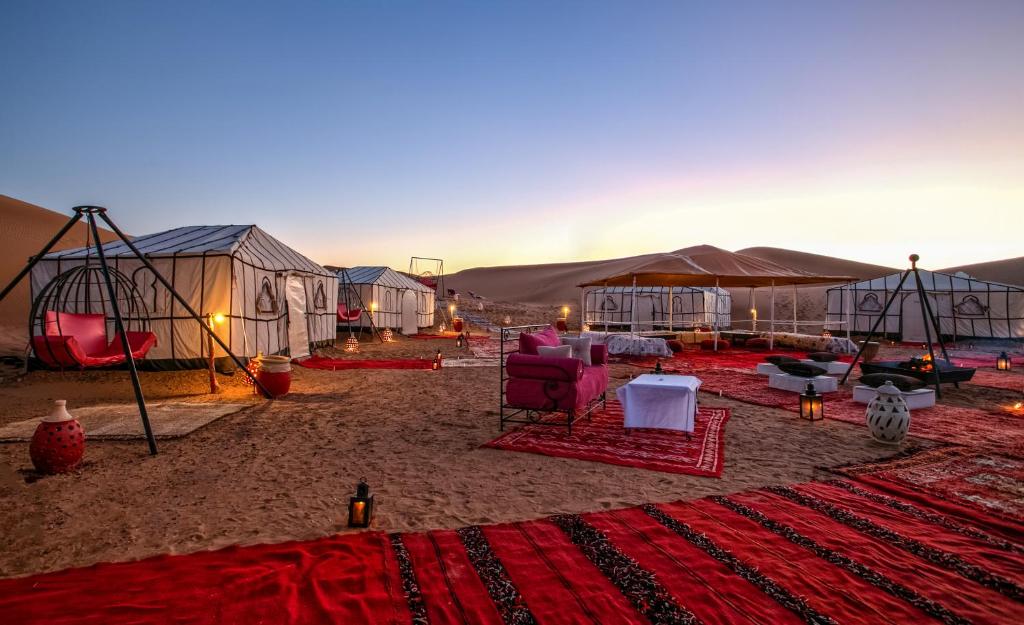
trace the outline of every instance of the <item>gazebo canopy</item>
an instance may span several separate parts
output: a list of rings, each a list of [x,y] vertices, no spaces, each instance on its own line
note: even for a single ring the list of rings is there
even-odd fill
[[[854,281],[855,277],[817,275],[780,265],[774,262],[743,254],[732,252],[708,245],[699,245],[663,254],[646,259],[624,272],[578,285],[582,288],[600,286],[670,286],[690,287],[711,286],[747,288],[778,286],[838,283]]]

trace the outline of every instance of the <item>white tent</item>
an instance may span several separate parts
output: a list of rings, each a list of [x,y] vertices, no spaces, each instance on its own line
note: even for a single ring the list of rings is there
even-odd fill
[[[353,309],[363,306],[365,311],[353,327],[370,327],[369,313],[373,308],[373,322],[377,327],[398,329],[404,334],[414,334],[421,328],[433,326],[434,320],[435,298],[434,290],[418,281],[385,266],[360,266],[338,271],[338,302],[347,303],[345,290],[349,289],[347,305]]]
[[[633,287],[605,287],[585,291],[584,297],[584,323],[594,326],[629,327],[632,319],[640,330],[674,330],[713,325],[715,321],[716,304],[718,313],[717,326],[727,328],[731,326],[731,295],[726,289],[683,287],[636,287],[636,315],[632,315]]]
[[[253,225],[185,226],[132,239],[134,244],[199,315],[223,315],[225,322],[215,325],[216,332],[239,358],[284,353],[296,358],[308,355],[312,346],[334,342],[337,288],[335,275]],[[122,242],[106,243],[103,248],[110,264],[133,282],[148,311],[151,330],[156,334],[158,343],[148,354],[144,363],[160,367],[202,367],[208,355],[207,340],[195,321]],[[80,248],[47,254],[31,271],[31,285],[33,297],[49,282],[71,267],[97,261],[94,248]],[[215,347],[215,357],[226,356],[219,347]],[[113,336],[111,317],[108,321],[108,336]],[[88,288],[103,289],[99,283]]]
[[[975,337],[1024,339],[1024,288],[972,278],[965,273],[949,274],[918,269],[933,314],[937,317],[943,335],[958,338]],[[902,272],[827,290],[827,322],[847,322],[852,333],[867,333],[881,313],[886,302],[899,283]],[[917,342],[926,340],[924,321],[915,278],[912,273],[907,278],[899,295],[887,312],[877,332],[900,337],[904,341]]]

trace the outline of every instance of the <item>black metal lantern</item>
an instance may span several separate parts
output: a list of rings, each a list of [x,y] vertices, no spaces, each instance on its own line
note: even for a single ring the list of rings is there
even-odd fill
[[[456,347],[461,349],[464,345],[465,341],[465,336],[461,333],[457,336],[456,343]]]
[[[432,370],[439,370],[442,366],[442,357],[441,352],[442,351],[438,350],[432,363]]]
[[[823,396],[817,393],[812,382],[808,382],[805,391],[800,394],[800,417],[812,421],[823,419]]]
[[[370,526],[373,512],[373,495],[369,495],[369,488],[365,479],[361,479],[357,485],[356,495],[350,498],[348,526],[350,527],[365,528]]]
[[[1012,369],[1012,363],[1011,359],[1004,350],[997,358],[996,362],[996,366],[997,370],[1002,371],[1008,371]]]
[[[656,360],[656,365],[653,372],[655,374],[660,375],[664,373],[660,360]]]

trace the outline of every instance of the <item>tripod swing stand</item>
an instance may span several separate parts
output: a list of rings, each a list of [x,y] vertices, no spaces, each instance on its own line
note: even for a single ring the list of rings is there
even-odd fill
[[[28,263],[0,293],[1,302],[13,289],[74,225],[85,217],[96,253],[111,305],[115,329],[119,337],[128,367],[150,454],[155,455],[157,451],[156,441],[149,418],[135,362],[118,301],[118,297],[97,225],[97,216],[154,276],[199,325],[203,332],[221,347],[237,366],[268,399],[271,395],[264,386],[247,368],[228,346],[173,287],[168,281],[107,215],[107,209],[99,206],[78,206],[73,208],[74,214],[50,241]]]
[[[936,339],[940,346],[943,358],[948,366],[952,366],[941,333],[939,323],[933,312],[916,265],[920,255],[912,254],[908,257],[912,267],[904,271],[895,289],[888,298],[878,317],[863,341],[848,369],[839,383],[844,385],[878,328],[884,320],[889,309],[903,289],[903,285],[909,276],[913,274],[921,308],[921,313],[925,321],[924,326],[929,356],[932,367],[931,371],[936,397],[941,397],[941,381],[939,367],[939,362],[935,357],[931,333],[934,328]]]

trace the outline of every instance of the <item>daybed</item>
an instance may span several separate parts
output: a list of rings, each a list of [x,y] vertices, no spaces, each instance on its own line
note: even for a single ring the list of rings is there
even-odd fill
[[[106,318],[104,314],[87,314],[46,311],[45,316],[45,335],[32,336],[32,347],[36,357],[48,366],[56,368],[87,368],[119,365],[126,361],[119,332],[108,342],[106,334]],[[156,335],[151,332],[130,332],[126,333],[133,359],[142,359],[156,343]]]

